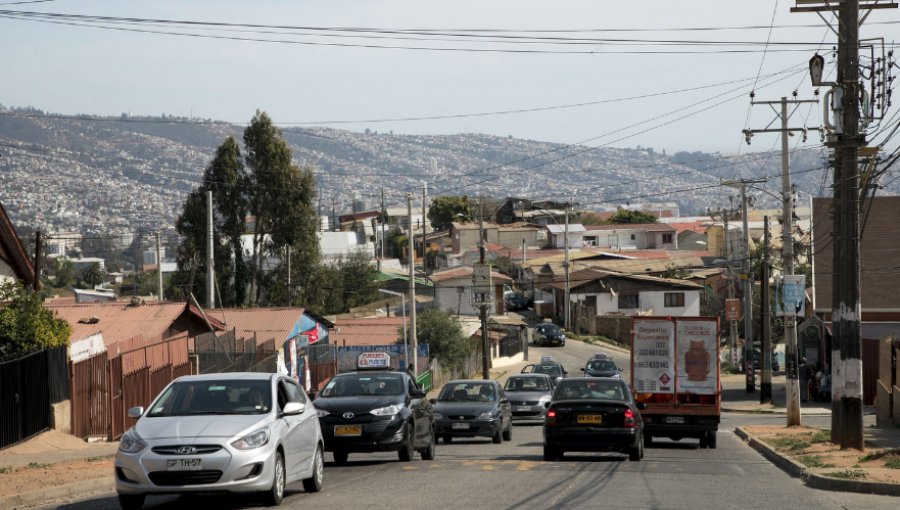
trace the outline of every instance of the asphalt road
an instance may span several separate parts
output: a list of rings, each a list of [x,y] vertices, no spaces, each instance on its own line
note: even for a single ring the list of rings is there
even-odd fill
[[[343,467],[327,462],[323,492],[307,495],[300,484],[290,486],[283,508],[447,509],[452,508],[505,510],[522,508],[597,509],[744,509],[756,507],[770,509],[897,509],[897,498],[807,489],[799,480],[790,478],[731,433],[736,425],[783,422],[784,417],[726,413],[719,434],[717,450],[699,449],[693,440],[674,442],[663,440],[647,450],[643,462],[627,462],[626,457],[612,454],[567,454],[562,462],[542,462],[541,426],[515,426],[512,441],[497,445],[484,438],[437,445],[436,460],[399,463],[395,454],[350,454],[350,462]],[[230,496],[213,496],[196,498],[149,497],[145,508],[164,509],[198,508],[235,509],[260,507],[261,503],[249,498]],[[548,350],[573,374],[598,348],[571,341],[565,348],[531,349],[532,360]],[[119,508],[113,494],[82,501],[42,507],[76,510]],[[617,361],[626,362],[624,357],[614,356]]]

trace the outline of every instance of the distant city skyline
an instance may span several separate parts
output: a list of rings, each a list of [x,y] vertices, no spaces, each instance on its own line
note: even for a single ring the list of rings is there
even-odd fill
[[[8,70],[0,84],[0,104],[63,114],[122,115],[167,115],[207,118],[245,125],[257,109],[266,111],[279,126],[322,126],[403,134],[481,133],[561,143],[630,148],[640,146],[670,153],[699,150],[726,154],[771,150],[778,135],[758,135],[747,148],[740,130],[766,126],[775,116],[766,106],[749,107],[749,91],[756,89],[756,100],[775,100],[796,90],[801,98],[814,97],[805,66],[817,49],[827,57],[826,72],[834,72],[829,53],[835,37],[816,14],[790,14],[794,1],[774,1],[742,3],[707,0],[623,2],[506,0],[421,2],[386,0],[286,3],[280,2],[196,1],[0,2],[0,38]],[[862,27],[862,37],[884,37],[889,44],[900,36],[896,10],[875,11]],[[791,123],[816,127],[821,121],[821,107],[803,107],[795,113]],[[816,146],[818,135],[804,143],[792,139],[792,145]],[[190,20],[192,24],[154,22],[150,20]],[[53,13],[42,17],[25,13]]]

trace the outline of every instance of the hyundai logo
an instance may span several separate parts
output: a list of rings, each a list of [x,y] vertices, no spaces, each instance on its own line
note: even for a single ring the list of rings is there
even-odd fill
[[[197,448],[193,446],[181,446],[181,447],[176,448],[175,453],[181,455],[189,455],[194,454],[197,452]]]
[[[352,412],[348,412],[350,411],[342,413],[342,417],[345,419],[351,419],[356,415]]]

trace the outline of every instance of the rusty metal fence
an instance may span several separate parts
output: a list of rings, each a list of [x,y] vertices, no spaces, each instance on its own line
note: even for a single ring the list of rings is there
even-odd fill
[[[192,353],[197,359],[198,372],[202,374],[207,373],[238,372],[244,371],[255,372],[276,372],[276,348],[274,338],[260,342],[255,335],[247,338],[237,337],[236,332],[232,330],[219,333],[210,332],[195,337]]]
[[[328,344],[318,345],[315,344],[308,347],[306,359],[308,364],[310,379],[310,388],[315,391],[320,390],[329,379],[336,374],[338,370],[337,355],[337,346]]]

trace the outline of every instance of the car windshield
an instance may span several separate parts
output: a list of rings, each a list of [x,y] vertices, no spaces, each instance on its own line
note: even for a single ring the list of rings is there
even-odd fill
[[[550,385],[548,379],[544,377],[514,377],[507,380],[504,390],[508,392],[525,391],[550,391]]]
[[[204,381],[188,381],[176,382],[167,388],[148,411],[146,416],[153,417],[198,415],[209,414],[221,415],[236,414],[267,414],[272,408],[272,399],[271,386],[269,380],[208,380]]]
[[[545,325],[539,326],[539,333],[546,335],[556,335],[560,333],[560,329],[557,325],[553,324],[547,324]]]
[[[627,400],[627,392],[623,384],[612,380],[564,380],[558,385],[554,394],[554,400],[574,400],[589,399],[612,400]]]
[[[400,395],[404,393],[404,385],[402,376],[397,374],[355,374],[332,378],[321,392],[320,396],[326,398],[332,397]]]
[[[534,373],[551,375],[549,376],[553,377],[557,377],[562,375],[562,368],[558,365],[535,365],[532,371]]]
[[[473,382],[452,382],[445,385],[438,398],[439,401],[478,402],[496,401],[497,397],[493,384]]]
[[[589,361],[586,366],[586,369],[590,371],[616,371],[617,368],[614,362],[607,360],[595,360],[593,361]]]

